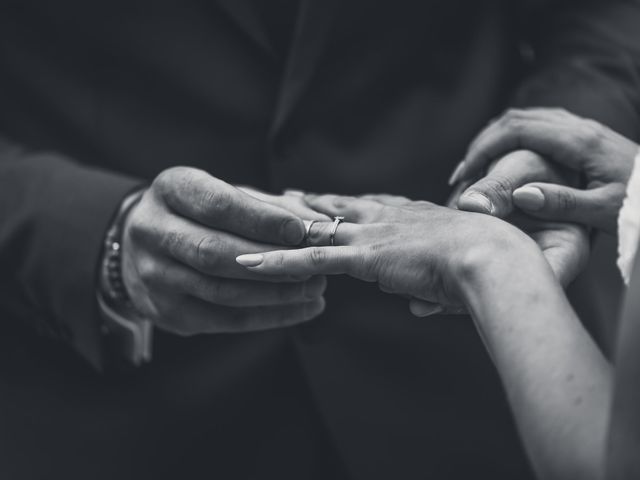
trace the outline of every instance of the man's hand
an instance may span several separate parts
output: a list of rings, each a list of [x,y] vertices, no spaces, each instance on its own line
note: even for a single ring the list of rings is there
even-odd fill
[[[495,162],[487,175],[468,187],[453,204],[462,210],[484,213],[508,220],[522,228],[534,238],[541,248],[561,283],[566,286],[572,281],[585,266],[589,252],[589,243],[586,229],[575,224],[543,221],[527,218],[517,211],[513,199],[513,192],[522,186],[534,182],[567,184],[560,170],[537,154],[526,150],[519,150],[508,154]]]
[[[234,259],[241,253],[252,252],[256,253],[300,244],[304,236],[304,224],[299,216],[284,207],[292,200],[284,199],[279,206],[267,202],[271,196],[263,194],[250,195],[200,170],[182,167],[165,170],[156,178],[139,203],[130,213],[124,226],[122,266],[124,284],[136,308],[160,328],[182,336],[203,333],[242,332],[289,326],[312,319],[324,310],[325,277],[297,278],[282,276],[266,279],[239,266]]]

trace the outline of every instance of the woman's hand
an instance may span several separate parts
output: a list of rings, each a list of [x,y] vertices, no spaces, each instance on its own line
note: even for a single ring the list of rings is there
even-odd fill
[[[451,178],[451,183],[469,179],[491,163],[516,150],[530,150],[565,167],[579,172],[587,178],[586,191],[556,184],[535,182],[521,187],[513,192],[513,203],[524,211],[541,219],[574,222],[601,229],[611,233],[615,231],[617,215],[625,195],[626,186],[633,167],[633,161],[638,152],[638,145],[597,122],[579,117],[560,109],[531,109],[527,110],[510,110],[479,134],[469,147],[468,153]]]
[[[237,260],[252,272],[270,275],[290,275],[347,274],[365,281],[378,282],[382,291],[405,295],[445,306],[459,305],[462,297],[459,287],[463,279],[492,264],[499,264],[529,255],[542,256],[535,243],[523,232],[503,221],[486,215],[458,211],[425,202],[415,202],[397,197],[372,199],[324,195],[315,197],[307,196],[307,203],[317,211],[330,216],[344,216],[347,220],[339,225],[335,237],[335,246],[317,246],[328,245],[329,233],[333,225],[330,221],[312,224],[309,241],[314,246],[301,249],[240,256]]]

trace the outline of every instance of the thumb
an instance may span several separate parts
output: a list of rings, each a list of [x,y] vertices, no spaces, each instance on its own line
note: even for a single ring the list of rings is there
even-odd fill
[[[531,183],[516,189],[513,193],[513,199],[514,205],[529,214],[538,218],[555,221],[563,221],[582,224],[602,230],[613,234],[616,229],[618,213],[624,199],[626,187],[620,183],[612,183],[597,188],[582,190],[555,184],[543,183]]]
[[[487,175],[474,183],[463,193],[458,201],[458,209],[468,211],[489,214],[503,219],[510,214],[514,208],[512,194],[517,188],[532,182],[560,182],[562,179],[557,172],[556,167],[534,152],[523,150],[517,150],[496,161]]]

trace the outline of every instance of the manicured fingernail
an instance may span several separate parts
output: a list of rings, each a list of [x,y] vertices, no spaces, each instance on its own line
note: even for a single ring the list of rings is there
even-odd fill
[[[543,208],[545,203],[545,198],[543,193],[539,188],[533,187],[525,186],[515,190],[513,193],[513,199],[516,206],[525,210],[537,211]]]
[[[246,255],[241,255],[236,258],[236,262],[241,265],[247,267],[254,267],[260,265],[263,261],[265,257],[261,254],[244,254]]]
[[[415,316],[420,317],[425,317],[433,315],[441,312],[445,309],[441,305],[437,304],[431,304],[419,302],[413,302],[410,306],[411,313]]]
[[[463,159],[456,167],[450,177],[448,181],[449,186],[450,186],[454,185],[457,181],[465,165],[465,161]]]
[[[485,195],[476,191],[470,191],[463,194],[460,200],[463,200],[464,200],[464,210],[470,210],[483,213],[490,214],[494,213],[494,207],[490,199]],[[461,201],[457,204],[460,206]]]
[[[289,219],[283,226],[283,240],[286,245],[297,245],[301,243],[304,237],[305,233],[304,225],[301,219]]]

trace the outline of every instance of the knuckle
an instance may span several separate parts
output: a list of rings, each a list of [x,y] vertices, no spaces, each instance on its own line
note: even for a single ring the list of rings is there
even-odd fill
[[[181,232],[174,230],[168,230],[163,233],[160,245],[161,249],[166,252],[170,255],[174,257],[180,257],[181,252],[184,250],[184,236]]]
[[[550,112],[565,117],[569,116],[573,116],[568,110],[562,107],[554,107],[550,109]]]
[[[133,216],[136,212],[132,212],[132,216],[127,223],[125,229],[125,235],[129,238],[135,243],[142,242],[148,238],[151,229],[147,222],[137,216]]]
[[[347,217],[346,221],[362,224],[376,223],[387,218],[395,212],[397,213],[397,207],[393,207],[379,202],[369,202],[365,205],[361,205],[358,209],[351,212],[345,212]]]
[[[158,270],[157,263],[151,259],[147,258],[139,261],[137,267],[138,276],[142,282],[142,283],[147,284],[153,283],[157,280],[158,274]]]
[[[584,119],[580,135],[579,143],[585,151],[595,151],[599,149],[602,144],[604,134],[604,130],[601,124],[593,120],[588,119]]]
[[[173,193],[175,189],[176,184],[182,183],[184,179],[190,177],[188,171],[190,170],[184,167],[177,166],[166,169],[161,172],[156,176],[151,185],[151,189],[157,192],[164,197]]]
[[[156,176],[152,182],[151,186],[152,190],[156,191],[160,193],[164,193],[169,187],[173,183],[173,179],[175,174],[175,167],[168,169],[161,172]]]
[[[135,206],[128,215],[125,222],[123,236],[135,243],[144,242],[154,236],[156,229],[154,218],[150,210],[145,203],[144,198],[141,203]]]
[[[193,261],[198,265],[209,270],[214,270],[218,268],[220,260],[218,253],[220,246],[215,237],[209,236],[203,236],[198,239],[193,248]]]
[[[510,109],[505,112],[505,114],[499,119],[499,123],[504,127],[511,129],[515,129],[520,127],[523,119],[526,114],[526,111],[521,109]]]
[[[507,109],[502,118],[506,122],[520,117],[523,111],[520,109],[514,108],[511,108]]]
[[[362,280],[371,282],[378,280],[381,267],[381,259],[383,255],[382,249],[386,246],[382,243],[376,243],[362,249],[359,249],[357,255],[355,255],[354,268],[360,273]]]
[[[283,270],[286,267],[285,262],[284,255],[279,252],[275,252],[270,255],[269,256],[270,261],[275,268],[279,271]]]
[[[311,265],[316,266],[320,266],[324,264],[326,260],[326,251],[322,248],[317,247],[313,247],[309,249],[308,254],[307,253]]]
[[[228,215],[233,207],[234,201],[232,194],[225,189],[218,189],[220,190],[202,192],[199,208],[206,213],[212,210],[216,212],[217,215],[222,216]]]
[[[576,210],[577,204],[576,198],[573,192],[564,189],[558,191],[556,195],[556,201],[558,209],[564,212],[571,212]]]
[[[355,199],[355,197],[336,196],[334,199],[333,197],[332,204],[334,208],[341,209],[348,207],[350,203],[352,203]]]
[[[509,177],[503,176],[497,176],[490,176],[484,179],[482,186],[484,191],[488,194],[490,198],[502,201],[509,201],[511,193],[514,189],[514,183]]]

